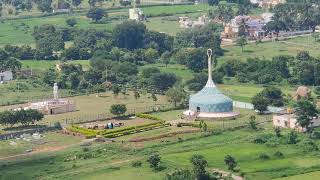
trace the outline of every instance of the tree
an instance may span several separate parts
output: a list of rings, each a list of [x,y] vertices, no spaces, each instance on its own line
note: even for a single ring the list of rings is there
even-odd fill
[[[281,131],[280,127],[276,127],[275,126],[274,131],[276,135],[276,137],[281,137]]]
[[[318,117],[318,111],[313,103],[307,100],[303,100],[303,99],[297,102],[295,110],[296,110],[297,122],[302,128],[306,129],[306,132],[311,132],[312,128],[312,121],[313,119]]]
[[[208,0],[208,4],[211,6],[213,6],[218,5],[220,0]]]
[[[120,24],[119,24],[115,27],[113,31],[113,35],[115,42],[116,45],[121,48],[126,48],[130,50],[141,48],[143,47],[144,43],[144,37],[146,30],[146,26],[142,23],[134,21],[126,21]]]
[[[82,0],[72,0],[72,5],[75,7],[77,7],[81,4]]]
[[[48,12],[48,13],[52,12],[52,6],[51,8],[52,0],[42,0],[40,1],[36,1],[38,6],[37,6],[40,11],[43,12]]]
[[[71,89],[77,89],[80,83],[80,78],[78,73],[74,72],[70,74],[69,77],[68,76],[71,85]]]
[[[166,93],[166,95],[169,99],[170,102],[173,102],[175,107],[176,107],[178,103],[185,102],[183,101],[187,98],[187,94],[183,88],[184,87],[178,86],[177,86],[170,88]]]
[[[95,7],[97,0],[88,0],[88,3],[90,7],[91,8]]]
[[[161,161],[161,158],[159,154],[153,154],[150,156],[149,157],[147,161],[150,163],[150,167],[156,170],[158,168]]]
[[[190,162],[192,163],[193,167],[193,172],[196,178],[197,179],[199,180],[204,179],[208,176],[206,170],[207,165],[208,167],[208,163],[202,155],[200,155],[196,154],[191,157]]]
[[[120,93],[121,89],[118,85],[113,85],[112,88],[113,94],[116,96]]]
[[[121,6],[125,6],[125,7],[129,5],[131,5],[131,1],[129,0],[121,0],[119,1]]]
[[[66,20],[66,22],[70,27],[74,27],[77,23],[77,20],[74,18],[70,18]]]
[[[256,130],[258,129],[256,119],[257,118],[253,115],[251,115],[249,119],[249,124],[251,129]]]
[[[288,145],[289,144],[296,144],[298,141],[298,137],[297,133],[293,130],[292,129],[288,135],[287,140]]]
[[[97,23],[98,21],[102,19],[102,16],[103,18],[105,14],[105,10],[100,8],[93,8],[89,10],[87,14],[87,17],[91,19]]]
[[[176,169],[175,171],[170,174],[166,174],[165,180],[193,180],[193,178],[192,173],[188,170],[180,169]]]
[[[151,97],[155,103],[156,102],[157,102],[158,99],[156,95],[154,94],[156,93],[152,93]]]
[[[236,43],[239,47],[240,45],[242,49],[242,53],[244,50],[244,46],[247,45],[247,39],[244,37],[239,37],[236,42]]]
[[[124,104],[113,104],[112,106],[111,104],[110,111],[111,113],[117,116],[125,114],[125,113],[127,110],[126,105]]]
[[[170,62],[171,54],[169,51],[164,52],[161,56],[161,62],[165,64],[166,66],[167,67]]]
[[[283,93],[282,93],[281,89],[271,86],[272,87],[268,87],[264,89],[259,93],[268,100],[268,104],[272,105],[273,106],[280,107],[284,105]]]
[[[136,90],[134,90],[134,96],[136,100],[139,98],[140,98],[140,93]]]
[[[234,171],[235,167],[237,166],[237,162],[236,162],[235,158],[229,155],[227,155],[226,157],[225,155],[224,161],[226,165],[227,165],[229,170]]]
[[[219,20],[224,21],[222,22],[226,23],[230,22],[233,17],[234,17],[235,13],[231,5],[225,4],[219,4],[217,8],[218,9],[212,10],[214,11],[209,11],[209,17],[216,18]]]
[[[175,84],[177,80],[177,76],[175,74],[171,73],[159,72],[161,73],[153,73],[150,78],[150,86],[156,89],[156,90],[165,91],[167,90]]]
[[[254,109],[259,111],[259,113],[262,113],[266,111],[268,107],[269,103],[269,101],[260,93],[259,93],[252,98],[252,103],[254,107]]]

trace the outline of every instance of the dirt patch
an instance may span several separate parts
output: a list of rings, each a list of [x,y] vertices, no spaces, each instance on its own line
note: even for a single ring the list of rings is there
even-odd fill
[[[168,133],[157,136],[150,137],[134,138],[127,141],[129,142],[139,142],[155,140],[169,137],[173,137],[181,134],[193,133],[200,132],[200,129],[192,129],[188,130],[180,131]]]

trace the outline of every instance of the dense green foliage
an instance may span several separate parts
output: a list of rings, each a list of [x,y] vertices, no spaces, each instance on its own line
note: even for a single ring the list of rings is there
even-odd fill
[[[22,124],[24,126],[30,125],[31,123],[33,124],[38,121],[40,121],[43,119],[44,115],[40,112],[36,110],[30,109],[26,110],[20,109],[22,110],[12,111],[6,111],[0,112],[0,124],[4,126],[6,126],[10,125],[11,127],[18,124]]]

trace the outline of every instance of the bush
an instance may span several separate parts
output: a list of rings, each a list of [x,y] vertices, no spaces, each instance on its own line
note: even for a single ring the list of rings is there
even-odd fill
[[[161,158],[159,154],[154,154],[150,156],[147,161],[150,163],[150,167],[156,169],[158,168],[161,160]]]
[[[314,139],[320,139],[320,132],[318,131],[313,131],[310,137]]]
[[[289,135],[288,133],[287,142],[289,144],[296,144],[298,141],[298,137],[297,133],[293,130],[291,131],[290,131]]]
[[[302,141],[299,143],[299,145],[304,151],[305,152],[318,151],[319,149],[317,145],[316,143],[315,145],[315,142],[309,139],[306,139]]]
[[[62,129],[62,127],[60,123],[61,122],[55,122],[54,124],[54,128],[58,129]]]
[[[281,144],[280,139],[278,138],[273,137],[271,138],[265,143],[267,145],[265,146],[271,147],[275,147]]]
[[[96,136],[99,131],[87,129],[88,128],[83,128],[73,125],[72,126],[67,128],[67,130],[70,130],[68,131],[79,133],[83,135],[87,138],[92,138],[96,137]]]
[[[265,153],[261,153],[260,155],[259,153],[259,159],[265,160],[270,159],[269,155]]]
[[[142,162],[140,161],[133,161],[131,164],[132,167],[137,167],[135,168],[140,167],[142,166]]]
[[[135,115],[138,117],[148,119],[160,121],[162,120],[158,117],[154,116],[153,116],[149,114],[140,113]]]
[[[253,141],[253,143],[258,144],[263,144],[267,142],[272,138],[272,134],[261,134],[263,135],[259,135],[256,137],[255,138]]]
[[[277,150],[274,154],[274,156],[280,158],[284,157],[284,154],[282,152],[278,151]]]

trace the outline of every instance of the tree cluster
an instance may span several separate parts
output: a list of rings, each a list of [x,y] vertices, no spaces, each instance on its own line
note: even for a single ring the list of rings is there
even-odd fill
[[[272,58],[272,60],[263,59],[255,58],[249,58],[246,62],[242,62],[237,60],[233,60],[227,61],[221,65],[220,70],[226,76],[230,77],[234,77],[237,81],[242,83],[251,82],[259,84],[271,84],[287,82],[294,85],[302,84],[303,85],[320,85],[320,81],[318,72],[320,72],[320,59],[315,58],[310,56],[308,52],[304,51],[300,51],[296,57],[290,56],[277,56]]]
[[[4,126],[8,126],[10,125],[11,127],[18,124],[21,124],[25,126],[35,123],[36,121],[40,121],[43,119],[44,115],[40,112],[36,110],[31,109],[25,110],[21,109],[23,110],[11,111],[6,111],[0,112],[0,124]]]
[[[273,31],[277,32],[282,31],[288,31],[307,30],[311,29],[315,31],[316,26],[320,24],[320,1],[309,1],[291,0],[291,1],[283,4],[279,4],[274,7],[273,11],[274,15],[271,21],[267,24],[266,29],[268,31]]]

